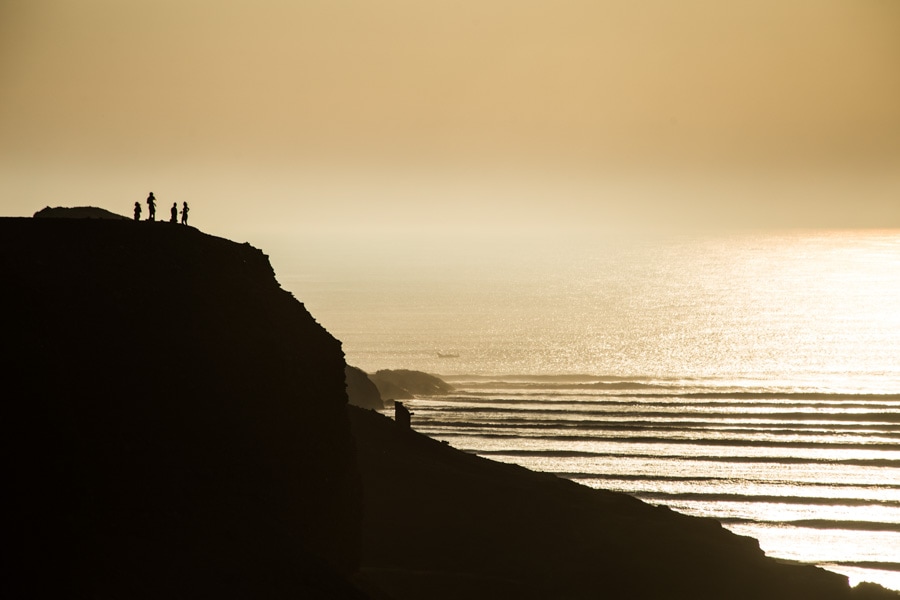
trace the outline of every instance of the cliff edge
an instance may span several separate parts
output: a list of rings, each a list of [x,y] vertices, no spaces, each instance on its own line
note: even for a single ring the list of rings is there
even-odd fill
[[[714,521],[683,516],[618,493],[593,490],[559,478],[463,453],[396,424],[378,413],[348,406],[342,346],[279,284],[261,251],[174,224],[102,219],[0,219],[0,308],[4,317],[2,423],[5,499],[0,598],[306,598],[319,599],[562,598],[856,600],[898,597],[876,586],[849,588],[844,577],[809,566],[784,564],[765,557],[754,540],[733,535]]]
[[[119,598],[200,597],[237,598],[262,597],[358,598],[359,594],[345,579],[358,568],[361,494],[346,406],[342,345],[315,322],[303,306],[279,286],[266,256],[259,250],[174,224],[94,219],[0,219],[4,373],[2,411],[7,496],[14,501],[5,518],[3,596]]]

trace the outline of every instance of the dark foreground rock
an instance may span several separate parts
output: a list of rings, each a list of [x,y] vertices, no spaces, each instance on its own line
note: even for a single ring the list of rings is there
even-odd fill
[[[396,599],[495,598],[568,599],[606,598],[720,600],[828,600],[894,598],[899,596],[877,587],[850,589],[842,576],[810,566],[788,565],[764,557],[755,540],[730,533],[713,520],[688,517],[623,494],[594,490],[557,477],[483,459],[459,451],[411,431],[401,432],[390,419],[374,412],[350,408],[366,496],[361,581],[371,589],[378,589]]]
[[[451,393],[454,388],[438,377],[420,371],[406,370],[380,370],[368,376],[374,382],[384,400],[401,400],[430,395]]]
[[[267,258],[258,250],[177,225],[120,219],[0,219],[0,312],[3,316],[0,437],[3,441],[2,598],[85,598],[96,599],[204,598],[421,599],[462,598],[639,598],[842,600],[896,596],[847,588],[844,578],[815,568],[785,565],[764,558],[754,541],[730,534],[713,521],[685,517],[620,494],[595,491],[561,479],[465,454],[396,425],[377,413],[346,406],[345,367],[341,347],[275,280]]]
[[[318,325],[299,302],[278,286],[266,256],[258,250],[173,224],[121,220],[44,218],[40,219],[0,219],[0,265],[3,355],[2,434],[4,446],[3,576],[0,580],[0,598],[360,598],[346,577],[358,567],[361,496],[346,408],[343,353],[339,342]]]
[[[47,218],[94,219],[127,220],[127,217],[113,213],[104,209],[96,207],[84,206],[86,207],[46,207],[35,213],[33,218]]]

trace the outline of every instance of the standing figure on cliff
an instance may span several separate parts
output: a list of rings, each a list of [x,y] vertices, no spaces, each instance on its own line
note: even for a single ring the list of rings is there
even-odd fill
[[[411,412],[408,408],[404,406],[402,402],[396,401],[394,402],[395,414],[395,421],[401,431],[408,431],[411,427]]]
[[[187,202],[183,202],[183,206],[181,212],[181,222],[183,225],[187,225],[189,208]]]
[[[155,221],[156,205],[156,200],[153,193],[151,191],[146,201],[148,206],[148,220]]]
[[[174,202],[170,210],[170,223],[177,223],[177,212],[178,214],[177,206],[177,202]]]
[[[139,222],[141,214],[142,211],[140,203],[136,201],[134,204],[134,220]]]

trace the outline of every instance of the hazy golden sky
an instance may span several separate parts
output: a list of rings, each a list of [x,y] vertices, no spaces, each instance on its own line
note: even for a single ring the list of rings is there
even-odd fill
[[[426,228],[440,226],[581,227],[633,225],[900,227],[900,3],[896,0],[447,0],[0,0],[0,206],[4,215],[30,214],[46,205],[99,205],[125,214],[152,189],[162,203],[188,200],[197,226],[223,234],[330,227]]]

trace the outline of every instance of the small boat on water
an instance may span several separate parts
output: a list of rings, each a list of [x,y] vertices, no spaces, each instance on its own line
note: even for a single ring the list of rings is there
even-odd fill
[[[448,359],[455,358],[459,358],[459,354],[451,353],[445,353],[437,352],[437,357],[440,358],[444,358]]]

